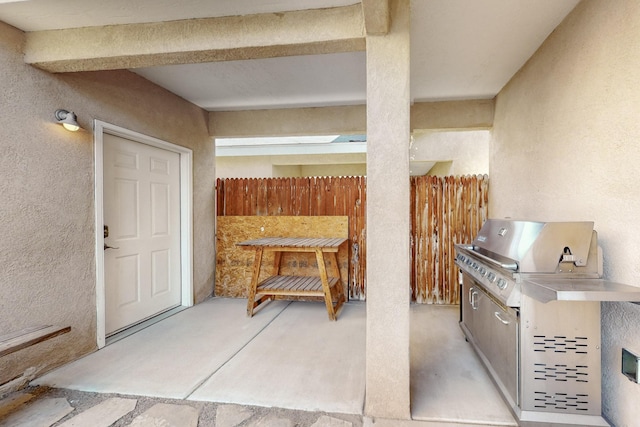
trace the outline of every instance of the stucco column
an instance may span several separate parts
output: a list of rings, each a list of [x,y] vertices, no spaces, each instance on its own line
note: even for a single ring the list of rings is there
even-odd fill
[[[391,27],[388,34],[381,36],[367,36],[367,262],[366,387],[365,414],[374,417],[401,419],[410,419],[409,305],[410,301],[410,193],[409,168],[410,112],[410,0],[390,0]]]

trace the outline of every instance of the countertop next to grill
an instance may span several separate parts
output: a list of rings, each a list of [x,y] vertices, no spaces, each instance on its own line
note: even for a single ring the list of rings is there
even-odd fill
[[[522,285],[522,292],[526,295],[539,301],[545,303],[556,300],[571,301],[617,301],[640,302],[640,287],[633,286],[599,279],[572,279],[550,278],[531,278],[523,280]]]

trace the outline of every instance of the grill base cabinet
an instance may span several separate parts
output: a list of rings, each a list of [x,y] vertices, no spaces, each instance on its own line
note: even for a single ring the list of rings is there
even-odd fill
[[[579,426],[610,426],[601,415],[601,390],[600,301],[640,301],[640,288],[602,280],[602,254],[597,244],[597,235],[592,222],[543,222],[501,219],[488,219],[470,245],[456,245],[456,264],[460,269],[462,291],[461,314],[461,328],[484,364],[518,422],[523,427]]]
[[[610,426],[601,416],[600,303],[595,301],[552,301],[543,303],[525,295],[521,296],[520,306],[516,308],[503,305],[470,276],[462,274],[461,327],[469,343],[475,350],[520,426],[526,427],[577,426]]]

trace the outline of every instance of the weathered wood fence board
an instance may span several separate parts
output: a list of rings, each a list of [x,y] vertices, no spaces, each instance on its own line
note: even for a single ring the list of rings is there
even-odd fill
[[[446,177],[421,176],[411,178],[412,210],[411,228],[412,256],[412,265],[411,286],[413,299],[418,303],[455,304],[459,303],[458,270],[454,263],[455,255],[454,244],[470,243],[486,219],[488,211],[488,176],[482,174],[476,176]]]
[[[424,176],[411,178],[411,244],[412,266],[411,287],[413,299],[419,303],[458,304],[459,300],[454,245],[460,243],[470,243],[488,216],[488,176],[484,175],[454,177],[438,177]],[[295,216],[347,216],[349,231],[349,298],[364,300],[366,295],[366,177],[314,177],[306,178],[218,179],[216,188],[217,215],[270,216],[290,215]]]

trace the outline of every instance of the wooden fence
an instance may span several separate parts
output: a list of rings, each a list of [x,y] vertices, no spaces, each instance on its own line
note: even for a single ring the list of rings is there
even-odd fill
[[[349,240],[349,299],[365,300],[365,258],[366,177],[312,177],[310,178],[218,179],[216,187],[218,216],[240,215],[245,216],[277,215],[290,216],[348,216]]]
[[[413,299],[420,303],[449,304],[459,304],[459,295],[453,245],[459,243],[470,243],[487,216],[488,179],[486,175],[438,178],[425,176],[411,178],[411,241],[412,271],[411,286]],[[276,178],[218,179],[216,187],[217,216],[241,215],[246,216],[262,215],[315,216],[345,215],[349,217],[349,298],[364,300],[366,295],[366,177],[312,177],[308,178]]]
[[[470,243],[487,218],[488,206],[488,176],[484,175],[477,176],[445,177],[423,176],[411,178],[411,238],[412,268],[411,281],[412,297],[417,303],[459,304],[458,270],[454,263],[455,255],[455,244]]]

